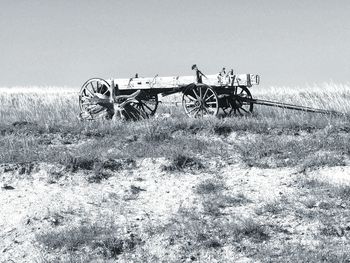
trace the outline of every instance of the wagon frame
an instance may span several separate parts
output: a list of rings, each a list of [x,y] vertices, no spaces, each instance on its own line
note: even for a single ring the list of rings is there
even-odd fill
[[[89,119],[93,119],[99,116],[109,116],[112,109],[112,104],[118,101],[118,99],[124,100],[139,91],[136,98],[132,103],[132,106],[142,112],[144,117],[148,117],[155,114],[159,104],[158,95],[166,96],[176,93],[182,93],[182,105],[186,115],[190,117],[195,117],[216,116],[220,113],[226,115],[242,115],[251,114],[253,110],[253,105],[252,96],[249,89],[253,85],[258,85],[260,80],[259,75],[247,74],[233,74],[233,69],[228,72],[223,68],[218,74],[205,76],[194,64],[191,69],[195,71],[195,76],[160,77],[157,75],[152,78],[140,78],[137,73],[134,78],[126,79],[112,79],[106,80],[99,78],[94,78],[90,79],[83,84],[79,94],[79,103],[82,116]]]

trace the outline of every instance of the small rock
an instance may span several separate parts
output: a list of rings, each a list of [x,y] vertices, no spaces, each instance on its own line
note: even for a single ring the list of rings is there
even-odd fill
[[[1,188],[5,190],[14,190],[15,188],[13,186],[7,185],[6,184],[1,187]]]

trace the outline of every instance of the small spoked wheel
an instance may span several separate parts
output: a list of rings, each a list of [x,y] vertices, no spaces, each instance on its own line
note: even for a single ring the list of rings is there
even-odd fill
[[[234,115],[238,115],[242,116],[250,114],[253,112],[253,102],[251,101],[252,97],[250,92],[247,87],[241,86],[237,87],[236,88],[235,93],[231,95],[228,99],[228,103],[230,107],[230,110],[229,115],[233,114]]]
[[[216,116],[218,112],[219,108],[219,102],[218,97],[216,93],[213,88],[205,84],[199,84],[191,88],[188,89],[183,92],[182,104],[186,114],[190,117],[195,117]]]
[[[82,87],[79,94],[79,104],[81,112],[80,117],[86,119],[92,119],[96,117],[111,117],[111,110],[112,104],[106,103],[105,104],[101,103],[96,103],[96,99],[100,99],[108,101],[110,96],[110,92],[109,85],[105,80],[97,78],[93,78],[85,82]]]
[[[144,113],[145,117],[149,117],[154,115],[157,109],[158,105],[158,95],[156,94],[154,95],[148,95],[140,96],[140,98],[138,98],[138,103],[132,103],[133,108],[134,107],[140,112]]]

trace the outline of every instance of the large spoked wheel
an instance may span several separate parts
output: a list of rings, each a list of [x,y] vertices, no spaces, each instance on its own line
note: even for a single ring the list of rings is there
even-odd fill
[[[139,112],[143,113],[147,118],[154,115],[157,109],[158,105],[158,95],[156,94],[154,95],[144,95],[137,99],[139,101],[136,103],[132,103],[132,106],[136,108]]]
[[[88,119],[93,119],[97,117],[105,117],[109,118],[113,114],[111,111],[113,106],[109,103],[101,103],[101,100],[106,100],[106,102],[109,100],[110,94],[109,84],[105,80],[97,78],[93,78],[85,82],[82,87],[79,94],[79,104],[81,112],[81,118]],[[99,103],[96,103],[96,99],[101,99]]]
[[[230,110],[229,114],[239,115],[241,116],[251,114],[253,111],[253,104],[250,100],[252,99],[252,96],[250,92],[247,87],[243,86],[238,86],[240,87],[236,87],[235,93],[229,97],[229,100]]]
[[[185,90],[183,94],[182,102],[185,112],[189,117],[193,117],[216,116],[218,112],[219,108],[219,102],[217,94],[213,88],[205,84],[199,84],[190,89]]]

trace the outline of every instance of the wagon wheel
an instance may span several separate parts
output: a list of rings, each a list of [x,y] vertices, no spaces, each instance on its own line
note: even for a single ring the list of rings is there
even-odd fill
[[[188,89],[183,92],[182,104],[186,114],[190,117],[196,117],[211,116],[209,115],[216,116],[219,109],[219,102],[217,94],[213,88],[205,84],[199,84],[192,88]]]
[[[157,109],[158,105],[158,95],[156,94],[154,95],[145,95],[138,98],[138,103],[132,103],[131,105],[136,108],[139,112],[144,113],[145,117],[149,117],[154,115]]]
[[[231,108],[229,115],[231,114],[243,116],[244,115],[251,114],[253,111],[253,103],[248,100],[252,99],[252,96],[248,88],[244,86],[240,86],[236,87],[235,93],[229,97],[229,104]]]
[[[97,117],[104,117],[108,118],[112,117],[113,113],[113,104],[109,103],[110,93],[109,84],[105,80],[97,78],[93,78],[85,82],[82,87],[79,94],[79,104],[81,112],[80,117],[84,119],[93,119]],[[99,102],[97,103],[97,99]]]

